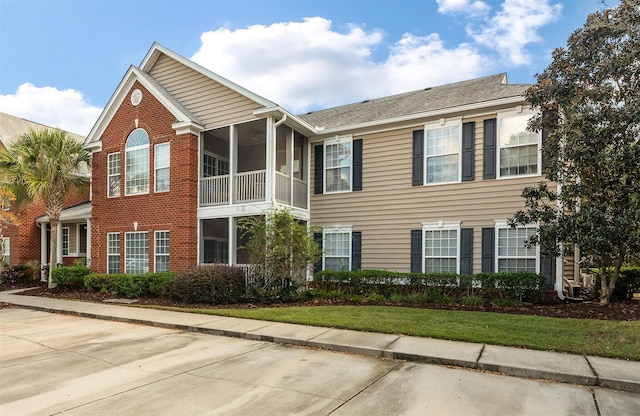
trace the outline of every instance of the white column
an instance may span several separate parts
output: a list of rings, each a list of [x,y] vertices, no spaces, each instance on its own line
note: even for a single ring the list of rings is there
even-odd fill
[[[266,185],[265,193],[266,201],[275,206],[275,193],[276,149],[276,141],[274,131],[274,126],[273,117],[271,116],[266,119],[266,172],[265,187]]]
[[[47,251],[47,223],[41,223],[41,259],[40,261],[42,266],[48,265],[48,258],[49,254]],[[41,271],[41,281],[46,281],[47,277],[43,271]]]
[[[289,205],[293,206],[294,190],[293,172],[294,156],[294,132],[291,128],[286,141],[286,149],[285,151],[288,169],[287,174],[289,177],[289,186],[290,190],[289,201],[288,200]]]
[[[229,204],[235,204],[235,177],[237,173],[238,140],[237,134],[237,130],[235,125],[230,125],[229,150]]]
[[[230,217],[228,223],[228,245],[229,255],[228,257],[229,265],[237,264],[237,236],[236,227],[237,221],[235,217]]]
[[[86,234],[86,265],[87,267],[91,267],[91,219],[87,217],[86,221],[86,225],[87,229]]]
[[[56,263],[61,265],[62,261],[62,225],[61,221],[59,221],[57,227],[57,242]]]

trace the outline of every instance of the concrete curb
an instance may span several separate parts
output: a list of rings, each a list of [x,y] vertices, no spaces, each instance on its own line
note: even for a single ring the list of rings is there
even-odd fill
[[[12,295],[22,290],[0,292],[0,301],[13,304],[27,309],[94,319],[108,320],[220,336],[316,348],[334,351],[487,371],[523,378],[540,379],[586,386],[596,386],[640,394],[640,362],[505,347],[425,338],[363,332],[321,327],[312,327],[300,325],[156,310],[109,304],[93,304],[77,301],[47,300],[59,306],[46,306],[38,303],[47,298]],[[93,312],[86,310],[108,308],[110,313]],[[157,319],[134,317],[140,315],[157,315]],[[176,321],[192,321],[189,323],[180,323]]]

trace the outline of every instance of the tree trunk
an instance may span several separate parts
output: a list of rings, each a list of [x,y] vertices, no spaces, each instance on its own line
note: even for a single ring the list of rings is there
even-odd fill
[[[57,239],[59,218],[51,217],[50,218],[51,231],[50,236],[50,250],[49,261],[48,284],[48,288],[52,289],[57,286],[52,280],[52,273],[57,264]]]
[[[616,263],[613,270],[610,274],[606,272],[606,269],[604,269],[601,277],[601,285],[600,306],[609,306],[611,297],[613,293],[618,276],[619,276],[623,261],[619,259]]]

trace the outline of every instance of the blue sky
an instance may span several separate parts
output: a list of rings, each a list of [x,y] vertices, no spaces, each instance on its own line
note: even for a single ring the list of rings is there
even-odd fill
[[[0,0],[0,111],[81,134],[87,134],[130,65],[139,65],[153,43],[157,42],[225,77],[297,113],[503,72],[507,72],[510,83],[535,83],[535,78],[550,62],[552,49],[565,45],[570,33],[583,25],[588,14],[605,9],[601,0],[211,0],[166,1],[162,0],[61,1]],[[608,7],[616,7],[618,0],[607,0]]]

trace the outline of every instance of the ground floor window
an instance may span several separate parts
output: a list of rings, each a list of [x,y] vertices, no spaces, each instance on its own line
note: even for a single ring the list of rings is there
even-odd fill
[[[423,223],[423,230],[424,254],[424,273],[430,273],[437,272],[458,273],[459,233],[459,222],[453,223],[435,222],[437,223]]]
[[[333,229],[327,229],[323,230],[324,253],[323,256],[323,270],[345,271],[349,271],[351,267],[351,228],[335,228]]]
[[[129,232],[125,234],[125,265],[124,272],[128,274],[140,274],[149,272],[149,232]]]
[[[529,248],[525,247],[525,242],[530,237],[536,233],[536,227],[523,227],[519,228],[501,227],[497,227],[497,272],[504,272],[528,271],[533,272],[537,272],[537,247]]]
[[[70,231],[68,227],[64,227],[63,229],[62,227],[62,246],[61,248],[63,257],[64,256],[68,256],[69,254],[69,238],[70,236],[69,231]]]
[[[120,233],[107,233],[107,274],[120,274]]]
[[[9,237],[6,237],[2,238],[2,247],[3,259],[5,264],[10,264],[10,239]]]
[[[169,272],[169,231],[155,231],[155,261],[154,272]]]

